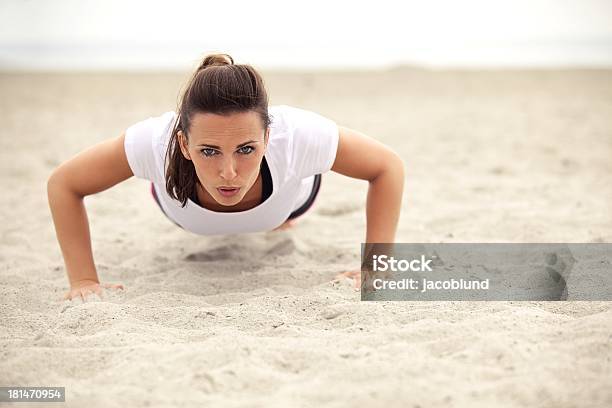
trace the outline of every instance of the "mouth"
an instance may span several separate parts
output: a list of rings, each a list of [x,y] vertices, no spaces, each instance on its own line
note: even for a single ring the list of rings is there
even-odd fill
[[[230,197],[235,195],[239,192],[240,188],[238,187],[219,187],[217,189],[221,195],[223,195],[225,197]]]

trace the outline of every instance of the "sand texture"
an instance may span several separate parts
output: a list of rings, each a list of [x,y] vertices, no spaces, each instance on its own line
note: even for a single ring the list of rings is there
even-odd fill
[[[348,280],[335,284],[329,282],[338,273],[359,268],[359,244],[364,240],[367,183],[331,173],[323,175],[321,193],[313,209],[287,231],[214,237],[198,236],[179,229],[164,217],[152,199],[147,181],[133,179],[86,199],[97,269],[102,282],[122,282],[126,290],[107,294],[103,302],[61,302],[68,283],[46,199],[46,180],[53,168],[86,147],[119,134],[130,124],[173,109],[187,74],[4,74],[0,75],[1,148],[0,295],[0,386],[65,386],[69,407],[322,407],[372,406],[397,407],[612,407],[612,303],[601,302],[361,302]],[[434,71],[400,68],[384,72],[263,72],[273,104],[286,104],[312,110],[387,143],[402,155],[406,164],[406,185],[397,242],[612,242],[612,71]]]

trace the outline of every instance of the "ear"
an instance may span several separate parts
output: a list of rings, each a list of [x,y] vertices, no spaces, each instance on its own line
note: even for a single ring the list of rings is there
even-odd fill
[[[191,160],[191,158],[188,149],[188,144],[187,139],[181,130],[180,129],[177,133],[178,140],[181,151],[186,160]]]

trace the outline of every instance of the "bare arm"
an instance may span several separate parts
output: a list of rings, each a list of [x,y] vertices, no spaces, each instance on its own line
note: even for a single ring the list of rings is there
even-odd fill
[[[48,200],[54,223],[57,237],[62,253],[71,287],[77,286],[79,282],[88,281],[99,282],[93,258],[87,214],[84,204],[84,197],[107,189],[133,176],[127,160],[124,148],[124,134],[118,137],[104,141],[83,151],[54,170],[48,180],[47,186]]]
[[[393,243],[399,218],[404,184],[404,164],[400,156],[388,147],[374,139],[349,128],[339,127],[340,138],[335,161],[331,169],[336,172],[351,177],[369,181],[369,186],[366,205],[367,228],[365,242],[370,243]]]
[[[339,144],[332,170],[346,176],[369,181],[369,186],[366,203],[366,215],[367,221],[365,242],[366,244],[364,260],[369,258],[369,254],[374,250],[378,253],[391,253],[399,220],[404,183],[404,164],[400,156],[388,147],[374,139],[354,130],[339,126]],[[353,278],[355,289],[359,289],[361,285],[361,270],[353,270],[336,275],[335,280],[343,276]]]

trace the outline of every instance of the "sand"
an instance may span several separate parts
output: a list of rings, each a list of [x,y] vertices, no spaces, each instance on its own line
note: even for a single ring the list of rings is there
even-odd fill
[[[612,302],[361,302],[349,281],[329,283],[337,273],[359,268],[359,243],[364,239],[366,182],[328,173],[323,176],[321,194],[314,208],[291,230],[267,233],[214,237],[197,236],[177,228],[156,208],[146,181],[134,179],[86,199],[97,269],[102,282],[123,282],[125,291],[109,293],[102,302],[62,302],[68,283],[46,200],[46,179],[54,167],[86,147],[119,134],[132,123],[174,109],[179,90],[188,74],[117,73],[49,74],[7,73],[0,75],[1,149],[0,325],[0,386],[66,386],[67,407],[326,406],[444,407],[448,406],[557,407],[612,407]],[[397,242],[612,242],[612,70],[434,71],[399,67],[385,72],[264,72],[272,104],[287,104],[313,110],[380,140],[397,150],[406,161],[406,186]]]

